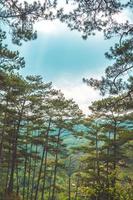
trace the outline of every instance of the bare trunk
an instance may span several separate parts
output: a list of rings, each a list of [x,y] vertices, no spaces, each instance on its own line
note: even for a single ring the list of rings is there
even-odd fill
[[[78,194],[79,182],[79,178],[77,178],[77,181],[75,194],[74,200],[77,200]]]
[[[31,182],[31,193],[30,200],[33,200],[34,189],[35,181],[36,167],[37,163],[37,159],[35,158],[33,170],[32,182],[31,180],[32,184]],[[37,144],[36,147],[36,155],[37,153],[38,148],[37,150]]]
[[[13,142],[14,140],[13,145],[13,151],[12,156],[11,169],[10,180],[9,179],[8,191],[7,189],[8,193],[9,194],[13,192],[14,184],[14,176],[16,164],[17,154],[17,148],[18,138],[20,127],[21,122],[24,108],[25,102],[25,101],[24,99],[21,110],[18,114],[19,114],[19,116],[18,123],[16,128],[16,130],[14,125],[14,134],[12,140]]]
[[[25,200],[25,191],[26,183],[26,179],[27,165],[27,154],[26,155],[24,165],[24,173],[23,186],[23,200]],[[27,143],[26,145],[26,150],[25,148],[26,154],[27,152]]]
[[[51,191],[52,187],[52,182],[53,172],[53,168],[51,171],[50,183],[49,188],[48,200],[52,199],[51,198],[51,194],[52,190]]]
[[[43,165],[44,158],[46,150],[46,144],[44,143],[43,151],[41,161],[39,172],[37,183],[36,189],[35,196],[34,200],[38,200],[38,193],[39,187],[41,176]],[[49,133],[51,122],[51,118],[49,121],[48,129],[45,136],[47,138]]]
[[[46,177],[47,163],[48,148],[48,138],[47,136],[47,140],[46,143],[47,141],[46,148],[45,152],[46,150],[45,155],[44,168],[44,173],[43,180],[43,184],[42,193],[41,200],[42,200],[46,199],[44,198],[45,190]]]
[[[27,193],[27,200],[29,200],[29,197],[30,185],[31,171],[31,166],[32,168],[31,163],[31,155],[30,156],[29,162],[28,175],[28,180]],[[32,143],[30,149],[30,154],[33,154],[32,153]]]
[[[7,99],[6,102],[6,108],[4,116],[4,122],[2,123],[4,123],[2,128],[0,140],[0,167],[2,162],[2,157],[3,145],[3,141],[4,137],[5,129],[7,125],[6,123],[7,117],[7,108],[9,103]],[[9,92],[9,91],[8,90],[8,92]]]
[[[69,176],[68,181],[68,200],[71,200],[71,176]]]
[[[56,180],[57,171],[58,161],[58,156],[59,144],[60,138],[61,130],[60,128],[58,133],[57,140],[56,152],[55,159],[55,164],[53,178],[53,185],[52,196],[51,200],[55,200],[55,194]]]

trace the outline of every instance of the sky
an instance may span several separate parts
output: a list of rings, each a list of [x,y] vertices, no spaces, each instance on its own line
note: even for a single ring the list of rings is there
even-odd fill
[[[86,115],[89,113],[88,106],[95,100],[102,98],[99,94],[99,92],[92,89],[82,82],[83,77],[88,78],[92,77],[95,78],[100,78],[104,73],[105,68],[111,63],[105,58],[104,53],[109,50],[110,46],[111,46],[116,42],[116,38],[112,38],[111,40],[105,40],[102,33],[97,33],[96,36],[90,36],[87,40],[83,40],[80,33],[76,31],[70,31],[66,24],[64,24],[56,20],[57,21],[41,21],[35,24],[35,28],[38,33],[38,38],[34,41],[23,43],[22,47],[14,46],[12,47],[16,50],[19,50],[21,56],[24,56],[26,62],[26,66],[22,71],[21,69],[21,74],[26,75],[30,74],[37,75],[41,75],[46,82],[52,81],[53,85],[56,89],[60,89],[64,94],[66,98],[73,98]],[[121,21],[126,16],[122,16],[120,19]]]

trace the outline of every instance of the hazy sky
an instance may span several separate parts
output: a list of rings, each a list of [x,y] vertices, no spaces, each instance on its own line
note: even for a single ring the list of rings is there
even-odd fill
[[[85,85],[82,81],[82,77],[100,77],[104,73],[104,69],[110,64],[108,60],[105,59],[104,54],[107,50],[108,51],[110,46],[113,45],[116,40],[116,38],[109,40],[104,40],[103,36],[100,32],[95,36],[91,37],[84,41],[82,38],[80,33],[76,31],[70,31],[65,24],[63,24],[58,21],[41,21],[34,26],[38,32],[38,37],[35,41],[23,43],[22,47],[12,47],[20,51],[21,55],[25,57],[26,67],[20,72],[24,75],[31,74],[35,74],[43,76],[44,80],[53,82],[53,86],[59,89],[61,89],[67,98],[73,98],[79,105],[82,110],[86,113],[88,113],[88,105],[90,105],[90,102],[100,98],[99,94],[91,88]]]

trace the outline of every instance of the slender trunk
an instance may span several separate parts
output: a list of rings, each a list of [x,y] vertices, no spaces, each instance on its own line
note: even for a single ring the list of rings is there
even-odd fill
[[[116,141],[117,137],[116,139],[117,134],[116,125],[116,121],[115,121],[114,134],[114,162],[113,167],[115,171],[116,167],[116,154],[117,154],[116,150],[117,148]]]
[[[77,200],[78,194],[79,182],[79,178],[77,178],[77,181],[75,194],[74,200]]]
[[[17,126],[14,132],[15,133],[13,138],[11,139],[14,141],[13,144],[13,149],[12,158],[11,167],[11,171],[9,183],[8,188],[8,194],[12,193],[13,192],[14,184],[14,175],[16,164],[17,154],[17,150],[18,136],[20,128],[20,126],[22,118],[24,107],[25,103],[25,99],[22,105],[21,111],[19,113],[19,117]]]
[[[9,181],[10,167],[10,160],[11,162],[10,157],[11,151],[9,146],[8,156],[9,155],[8,163],[7,167],[7,171],[5,185],[5,194],[7,193],[8,181]]]
[[[8,194],[12,193],[13,192],[14,184],[14,176],[16,164],[17,155],[16,157],[17,151],[17,145],[18,135],[17,135],[19,128],[20,124],[20,120],[19,119],[19,123],[17,129],[16,131],[15,129],[15,132],[13,140],[14,140],[13,145],[12,159],[11,166],[11,170],[9,183],[8,188]]]
[[[35,158],[33,170],[32,182],[31,180],[32,184],[31,182],[31,193],[30,200],[33,200],[34,189],[35,181],[36,167],[37,163],[37,159]],[[36,146],[36,154],[37,156],[38,149],[37,148],[37,144]]]
[[[50,181],[49,188],[48,200],[50,200],[51,196],[52,183],[53,172],[53,168],[51,171]]]
[[[99,185],[100,185],[100,179],[99,175],[100,177],[99,164],[99,155],[98,142],[98,132],[96,132],[95,144],[96,154],[96,161],[95,166],[96,170],[95,168],[97,176],[96,184]],[[96,192],[96,200],[99,200],[100,196],[100,192],[98,189]]]
[[[38,200],[38,193],[39,187],[41,176],[42,171],[43,163],[45,152],[45,147],[43,150],[43,154],[42,155],[40,167],[38,177],[36,189],[35,196],[34,200]]]
[[[68,170],[68,200],[71,200],[71,156],[70,156]]]
[[[117,151],[117,146],[116,142],[117,138],[117,123],[115,119],[114,122],[114,139],[113,137],[114,141],[113,140],[114,144],[114,158],[113,169],[115,172],[116,168],[116,161],[117,157],[116,159]],[[114,177],[112,182],[113,192],[113,200],[115,199],[116,187],[115,189],[116,181],[116,174],[114,174]]]
[[[71,176],[69,176],[68,181],[68,200],[71,200]]]
[[[46,199],[44,198],[45,190],[46,176],[47,164],[48,148],[48,136],[47,134],[46,143],[45,156],[44,166],[44,170],[43,183],[42,193],[41,200],[42,200]]]
[[[43,151],[40,165],[39,173],[37,183],[36,189],[35,196],[34,200],[38,200],[38,193],[39,187],[41,176],[43,165],[44,158],[46,150],[46,144],[44,143]],[[51,118],[49,121],[48,129],[45,136],[47,138],[49,133],[51,122]]]
[[[106,168],[107,172],[107,190],[108,188],[107,196],[107,200],[110,200],[110,196],[109,192],[110,194],[109,189],[110,185],[109,178],[109,159],[108,161],[110,154],[110,133],[109,131],[109,136],[108,137],[109,143],[107,149],[107,170]]]
[[[98,133],[96,133],[96,168],[98,179],[98,184],[100,180],[99,179],[100,172],[99,169],[99,155],[98,142]]]
[[[25,192],[26,182],[26,178],[27,164],[27,144],[26,142],[25,152],[26,150],[25,157],[24,168],[24,172],[23,185],[23,200],[25,200]]]
[[[6,108],[4,116],[3,125],[1,133],[0,142],[0,165],[1,167],[2,158],[3,144],[4,137],[5,129],[7,125],[6,123],[7,117],[7,108],[9,103],[7,99],[6,102],[6,106],[5,104]],[[9,92],[9,91],[8,90],[8,92]]]
[[[30,152],[29,164],[28,175],[28,180],[27,193],[27,200],[29,199],[30,183],[31,171],[31,166],[32,168],[31,163],[31,159],[32,149],[32,145],[31,143]]]
[[[52,196],[51,200],[55,200],[55,194],[56,180],[57,171],[58,163],[58,156],[59,144],[61,131],[61,127],[59,130],[59,132],[57,138],[57,144],[56,149],[55,162],[54,172],[53,179],[53,185]]]
[[[16,193],[18,197],[19,195],[19,177],[18,166],[16,169],[16,176],[17,182],[16,189],[17,187]]]
[[[9,103],[7,99],[6,100],[6,106],[5,104],[6,107],[4,115],[3,124],[2,129],[0,135],[0,177],[3,177],[3,169],[2,165],[3,163],[3,159],[4,155],[2,154],[4,153],[3,150],[4,152],[3,146],[5,133],[7,125],[7,114],[8,110],[7,112],[8,107],[8,103]],[[7,188],[7,185],[6,185],[6,189],[4,188],[2,189],[6,190],[5,192],[5,194],[3,194],[5,197],[6,194]],[[0,181],[0,185],[3,185],[2,181],[1,183],[2,178]],[[8,175],[7,173],[6,180],[7,181]],[[7,182],[5,182],[5,184],[7,184]]]

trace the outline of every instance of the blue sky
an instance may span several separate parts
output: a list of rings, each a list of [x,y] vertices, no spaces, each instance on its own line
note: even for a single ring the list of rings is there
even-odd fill
[[[35,25],[35,28],[38,32],[38,38],[34,41],[25,43],[20,47],[16,46],[12,48],[19,50],[21,55],[24,56],[26,63],[26,67],[20,72],[24,75],[30,74],[34,74],[40,75],[47,81],[52,81],[54,88],[61,89],[64,94],[67,98],[72,98],[78,103],[80,108],[86,113],[88,113],[88,105],[93,101],[101,98],[98,93],[84,84],[83,85],[82,78],[94,77],[99,78],[104,73],[104,69],[111,63],[105,58],[104,53],[109,50],[110,46],[113,45],[116,40],[116,38],[109,40],[104,40],[102,33],[98,33],[96,36],[92,36],[87,39],[89,40],[83,40],[80,33],[76,31],[70,31],[65,24],[63,24],[58,21],[41,21]]]

